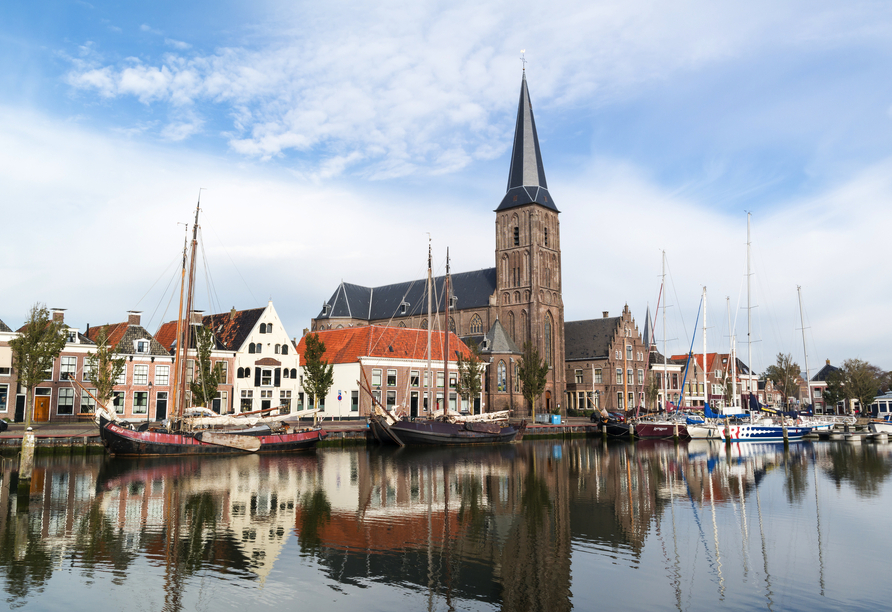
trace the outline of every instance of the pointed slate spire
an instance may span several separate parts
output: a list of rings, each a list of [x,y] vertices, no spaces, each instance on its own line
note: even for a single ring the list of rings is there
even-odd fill
[[[507,192],[496,212],[534,202],[553,210],[558,211],[549,193],[540,151],[533,113],[524,70],[521,86],[514,140],[508,179]]]
[[[646,318],[643,336],[643,340],[645,347],[649,350],[654,342],[652,335],[651,324],[651,317],[650,310],[648,304],[646,314]]]

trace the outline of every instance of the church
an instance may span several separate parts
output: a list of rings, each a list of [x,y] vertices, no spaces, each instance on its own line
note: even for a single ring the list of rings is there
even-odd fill
[[[517,370],[525,342],[532,342],[549,365],[546,387],[536,407],[536,413],[551,412],[559,408],[566,391],[564,313],[562,293],[559,211],[548,189],[525,72],[521,84],[513,146],[508,173],[507,190],[495,210],[495,267],[451,274],[447,323],[445,301],[439,298],[431,310],[433,320],[429,321],[424,279],[377,287],[370,287],[342,282],[312,321],[312,331],[357,326],[380,325],[452,331],[468,344],[476,344],[484,361],[488,363],[482,409],[487,412],[510,409],[517,416],[529,415],[529,410],[520,392]],[[435,296],[442,296],[445,277],[434,278]],[[456,407],[451,397],[450,408]]]

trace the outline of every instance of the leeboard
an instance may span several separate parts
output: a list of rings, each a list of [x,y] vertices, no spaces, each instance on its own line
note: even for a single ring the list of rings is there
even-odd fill
[[[248,452],[256,452],[260,450],[261,446],[261,442],[258,437],[227,434],[206,431],[194,436],[205,443],[234,448]]]

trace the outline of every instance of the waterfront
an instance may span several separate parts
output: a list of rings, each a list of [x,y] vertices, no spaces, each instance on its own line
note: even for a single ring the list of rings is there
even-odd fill
[[[16,498],[15,459],[2,458],[0,501],[0,588],[9,608],[32,610],[103,608],[153,610],[309,608],[387,610],[589,610],[605,607],[632,609],[877,609],[890,599],[892,588],[883,576],[890,537],[883,527],[892,494],[886,485],[892,471],[892,446],[839,443],[761,444],[721,446],[707,442],[604,443],[598,439],[538,440],[492,448],[418,449],[326,448],[309,455],[153,460],[109,459],[103,456],[39,457],[27,501]]]

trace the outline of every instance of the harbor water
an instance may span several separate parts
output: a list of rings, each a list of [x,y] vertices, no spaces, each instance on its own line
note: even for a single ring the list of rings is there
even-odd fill
[[[135,460],[101,456],[37,457],[29,488],[19,487],[16,459],[0,458],[0,590],[9,610],[385,610],[682,610],[877,610],[892,600],[886,562],[892,541],[886,522],[892,502],[892,445],[837,442],[720,445],[710,441],[615,443],[591,439],[535,440],[489,448],[323,448],[312,454]]]

